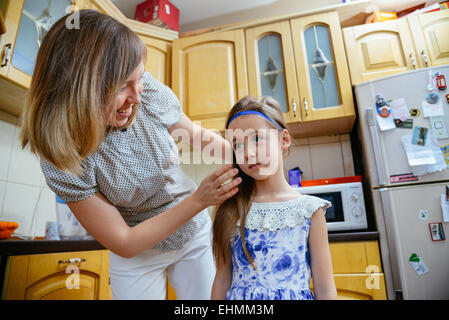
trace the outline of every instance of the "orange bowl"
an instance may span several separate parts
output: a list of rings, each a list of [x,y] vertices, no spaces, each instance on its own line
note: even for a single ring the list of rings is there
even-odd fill
[[[20,225],[16,222],[0,221],[0,239],[6,239],[10,237],[13,233],[19,226]]]

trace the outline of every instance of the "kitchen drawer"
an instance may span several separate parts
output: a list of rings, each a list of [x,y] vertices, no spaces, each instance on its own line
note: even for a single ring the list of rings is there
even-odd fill
[[[106,250],[99,250],[95,251],[69,252],[13,256],[8,257],[5,275],[5,280],[2,295],[2,299],[11,300],[109,300],[112,298],[109,283],[109,252]],[[80,259],[85,261],[79,262],[69,262],[70,259]]]
[[[372,274],[340,274],[334,275],[334,277],[337,293],[338,300],[387,300],[384,275],[383,273],[374,273]],[[313,292],[313,278],[311,281],[311,288]]]
[[[87,251],[85,252],[71,252],[57,253],[33,255],[30,256],[27,283],[29,285],[52,274],[59,273],[66,274],[66,269],[70,264],[68,263],[59,263],[60,261],[64,262],[74,258],[84,259],[85,261],[79,263],[71,264],[79,268],[80,273],[85,272],[91,272],[95,274],[99,274],[101,270],[101,266],[102,258],[101,251]],[[71,271],[68,268],[67,271]],[[67,273],[73,273],[72,271]]]
[[[374,272],[381,273],[382,269],[379,249],[377,241],[355,241],[353,242],[342,242],[330,243],[330,248],[333,266],[333,273],[337,274],[370,273]]]

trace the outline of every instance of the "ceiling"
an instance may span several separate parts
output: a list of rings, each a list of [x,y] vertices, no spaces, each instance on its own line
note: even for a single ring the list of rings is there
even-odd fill
[[[279,0],[225,0],[227,1],[219,0],[170,0],[180,11],[180,25],[186,24],[205,19],[242,10],[259,7],[273,3]],[[120,9],[123,14],[129,18],[134,18],[135,9],[138,4],[143,2],[143,0],[112,0],[113,3]]]

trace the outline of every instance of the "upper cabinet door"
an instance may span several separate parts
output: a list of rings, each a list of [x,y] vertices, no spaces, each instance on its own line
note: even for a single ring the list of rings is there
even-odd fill
[[[281,22],[252,28],[246,30],[246,42],[247,48],[249,92],[255,97],[268,96],[275,98],[280,105],[284,114],[284,118],[287,123],[300,121],[299,99],[292,44],[290,26],[288,21]]]
[[[417,15],[413,15],[408,17],[410,28],[416,48],[419,63],[421,67],[426,67],[449,64],[449,9]]]
[[[38,51],[43,38],[52,25],[71,10],[72,1],[68,0],[16,0],[7,2],[6,9],[6,20],[8,31],[3,40],[2,36],[1,44],[3,48],[1,74],[5,76],[10,80],[25,88],[29,87],[35,66]]]
[[[295,57],[297,76],[301,98],[302,121],[309,121],[350,116],[354,116],[354,108],[352,90],[338,16],[336,12],[330,12],[291,20],[291,26]]]
[[[224,130],[226,118],[230,109],[239,99],[248,94],[246,71],[244,39],[243,30],[212,33],[173,40],[172,68],[173,72],[172,81],[172,89],[180,100],[184,113],[194,120],[200,120],[202,126],[213,129]]]
[[[343,29],[344,38],[348,55],[349,66],[351,73],[352,84],[356,84],[362,82],[418,68],[418,63],[412,39],[405,19],[394,20],[362,25]]]
[[[169,87],[171,84],[171,46],[170,42],[162,40],[157,39],[150,37],[139,35],[142,40],[145,44],[147,49],[147,57],[145,65],[145,70],[151,74],[155,78]]]

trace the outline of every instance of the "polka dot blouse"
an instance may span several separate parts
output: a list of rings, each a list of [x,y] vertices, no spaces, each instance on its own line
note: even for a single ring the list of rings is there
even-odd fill
[[[84,169],[83,175],[77,176],[58,169],[45,160],[41,160],[41,166],[48,186],[53,191],[63,200],[67,202],[80,201],[88,198],[100,191],[119,211],[128,225],[133,226],[173,207],[193,192],[196,187],[195,183],[185,175],[179,165],[179,155],[177,147],[173,139],[168,132],[168,128],[180,121],[182,110],[180,104],[175,94],[166,86],[152,77],[149,73],[145,73],[143,80],[143,91],[141,97],[141,103],[136,120],[132,126],[126,130],[117,130],[107,135],[105,139],[101,144],[98,151],[84,159],[82,164]],[[157,244],[154,248],[166,251],[180,249],[187,242],[207,223],[210,218],[206,209],[184,225],[169,237]]]

